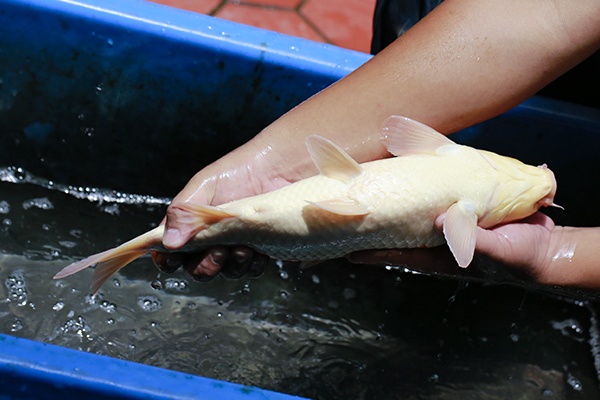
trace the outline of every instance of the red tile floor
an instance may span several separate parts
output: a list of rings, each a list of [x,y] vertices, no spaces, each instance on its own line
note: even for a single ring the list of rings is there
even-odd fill
[[[329,43],[342,47],[365,52],[369,52],[372,29],[372,18],[375,4],[375,0],[149,0],[154,2],[213,16],[266,29],[272,30],[321,42]]]

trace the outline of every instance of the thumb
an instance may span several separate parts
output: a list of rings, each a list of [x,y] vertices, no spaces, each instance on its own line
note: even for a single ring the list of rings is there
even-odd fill
[[[177,203],[173,203],[167,208],[166,217],[165,228],[162,241],[163,245],[168,249],[174,250],[180,248],[192,238],[197,233],[197,227],[193,218],[191,218],[190,212],[178,206]]]

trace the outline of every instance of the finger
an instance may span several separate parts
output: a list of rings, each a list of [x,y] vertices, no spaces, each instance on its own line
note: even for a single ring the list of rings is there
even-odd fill
[[[253,255],[253,250],[247,247],[243,246],[234,247],[231,251],[230,256],[221,271],[221,275],[226,278],[233,279],[237,279],[243,276],[247,271]]]
[[[229,256],[228,250],[224,247],[217,247],[209,250],[207,252],[194,254],[189,257],[185,262],[183,267],[194,280],[205,282],[211,280],[218,275]]]
[[[168,249],[177,249],[181,247],[193,237],[197,232],[198,228],[191,217],[189,211],[183,209],[178,206],[179,203],[174,202],[167,208],[165,228],[162,241],[164,246]]]
[[[185,258],[184,254],[176,253],[165,253],[156,251],[152,251],[151,256],[154,263],[162,272],[169,273],[175,272],[177,269],[183,265]]]

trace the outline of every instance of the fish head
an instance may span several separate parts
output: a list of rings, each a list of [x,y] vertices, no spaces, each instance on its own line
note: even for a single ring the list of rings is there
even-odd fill
[[[498,171],[498,184],[488,204],[486,215],[480,221],[481,226],[487,227],[526,218],[534,213],[541,207],[553,206],[560,207],[553,203],[556,194],[557,184],[554,174],[545,164],[536,167],[522,162],[513,158],[498,155],[494,153],[484,152],[484,158]]]

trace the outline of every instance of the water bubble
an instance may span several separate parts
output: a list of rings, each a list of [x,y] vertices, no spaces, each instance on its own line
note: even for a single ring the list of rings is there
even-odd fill
[[[250,293],[250,287],[249,283],[245,283],[241,290],[241,293],[245,295],[249,295]]]
[[[318,284],[320,283],[320,279],[317,275],[313,274],[311,277],[311,279],[314,284]]]
[[[280,278],[284,280],[287,280],[289,278],[289,274],[288,272],[284,270],[280,270],[279,273]]]
[[[100,302],[100,308],[104,311],[108,313],[113,313],[115,312],[117,308],[116,304],[110,302],[106,300],[104,300]]]
[[[24,201],[22,206],[26,210],[28,210],[35,207],[44,210],[50,210],[54,209],[54,205],[53,204],[47,197],[42,197],[44,198],[36,198]]]
[[[100,210],[106,213],[111,215],[118,216],[120,213],[120,209],[118,204],[107,204],[109,205],[104,205],[100,206]]]
[[[137,304],[143,311],[148,312],[154,312],[158,310],[162,307],[162,302],[155,296],[151,295],[142,296],[138,297]]]
[[[21,320],[17,318],[15,318],[10,327],[10,331],[12,332],[16,332],[22,330],[24,326]]]
[[[0,200],[0,214],[8,214],[10,211],[10,204],[6,201],[2,200],[1,202]]]
[[[552,321],[551,323],[552,327],[560,332],[563,336],[571,338],[579,342],[585,341],[584,331],[581,327],[578,321],[574,319],[567,319],[563,321]]]
[[[77,243],[72,241],[60,241],[58,242],[62,247],[69,248],[73,248],[77,246]]]
[[[583,387],[581,381],[573,376],[570,372],[567,377],[567,382],[574,390],[578,391],[582,391]]]
[[[156,290],[161,290],[163,287],[162,282],[160,280],[156,279],[151,282],[151,287]]]
[[[25,280],[21,271],[17,271],[5,279],[5,285],[8,291],[8,300],[15,303],[19,306],[23,306],[27,304],[28,294]]]
[[[189,291],[189,285],[187,281],[183,279],[171,278],[169,278],[165,280],[165,289],[167,292],[176,293],[185,293]]]
[[[80,337],[78,338],[83,338],[87,336],[87,331],[90,329],[87,325],[86,321],[81,315],[76,318],[70,319],[66,321],[62,328],[63,333],[74,335]]]
[[[553,397],[554,395],[554,391],[550,389],[547,388],[542,391],[542,396],[545,397]]]
[[[2,222],[3,225],[6,226],[11,226],[12,224],[12,220],[7,218],[5,218]]]
[[[63,309],[65,305],[65,303],[61,301],[56,303],[51,307],[55,311],[59,311]]]
[[[218,312],[217,315],[218,318],[222,318],[224,314],[222,312]]]
[[[345,300],[351,300],[355,298],[356,298],[357,295],[356,290],[355,290],[351,288],[345,288],[343,291],[343,296]]]

